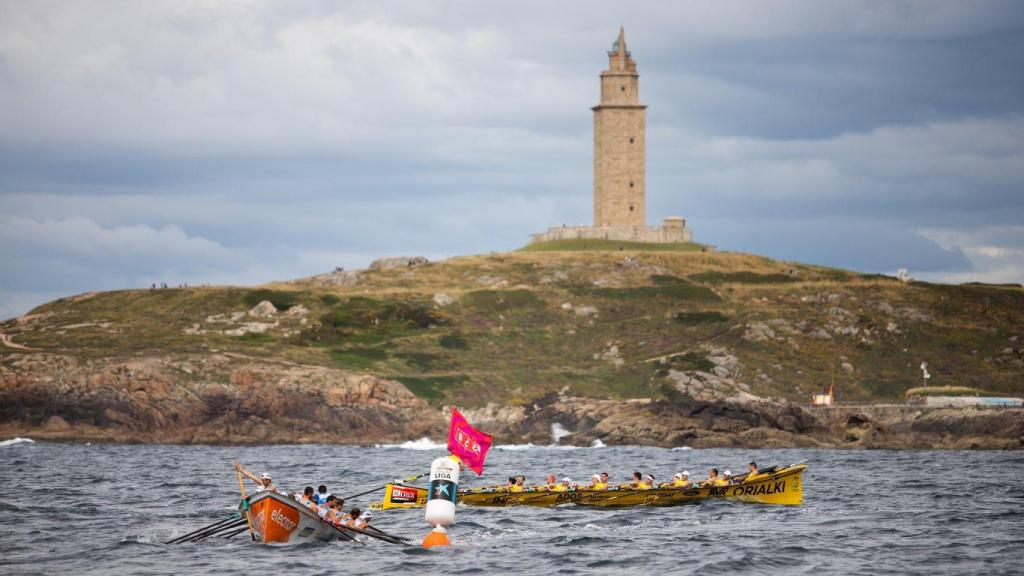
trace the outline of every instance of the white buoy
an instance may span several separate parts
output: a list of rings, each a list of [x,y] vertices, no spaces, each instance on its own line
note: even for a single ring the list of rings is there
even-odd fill
[[[433,527],[450,525],[454,522],[455,508],[459,477],[459,464],[450,457],[442,457],[432,461],[428,497],[425,509],[425,521]]]
[[[446,546],[450,544],[444,526],[448,526],[454,523],[455,509],[459,476],[459,463],[452,457],[448,456],[436,459],[432,462],[428,495],[428,500],[425,507],[425,519],[433,528],[424,539],[423,547],[428,548],[438,546]]]

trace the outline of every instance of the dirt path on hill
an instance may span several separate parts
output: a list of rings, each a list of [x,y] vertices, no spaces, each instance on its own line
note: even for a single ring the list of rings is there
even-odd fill
[[[11,336],[0,332],[0,343],[9,348],[20,350],[36,350],[36,349],[24,345],[18,344],[12,341]]]

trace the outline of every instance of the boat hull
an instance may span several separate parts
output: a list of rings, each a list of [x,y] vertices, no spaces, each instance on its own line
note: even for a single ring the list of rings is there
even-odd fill
[[[339,539],[350,539],[345,533],[324,521],[315,513],[306,507],[285,496],[272,492],[265,491],[256,493],[248,497],[248,507],[252,520],[252,533],[254,542],[266,544],[295,544],[313,541],[329,541]],[[243,517],[246,512],[244,501],[239,510]]]
[[[745,483],[717,487],[681,488],[655,488],[643,490],[626,489],[598,490],[579,489],[566,492],[558,492],[545,490],[514,493],[499,491],[466,492],[460,495],[460,502],[467,506],[496,507],[525,506],[550,507],[565,504],[574,504],[584,506],[621,507],[644,505],[667,506],[690,503],[714,498],[754,503],[784,505],[802,505],[803,474],[807,465],[796,465]]]

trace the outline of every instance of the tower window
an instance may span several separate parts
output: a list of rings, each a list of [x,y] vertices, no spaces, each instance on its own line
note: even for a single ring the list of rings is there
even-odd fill
[[[629,183],[629,187],[632,188],[634,187],[634,182],[630,181]]]
[[[627,91],[626,90],[626,87],[624,86],[620,86],[620,90],[623,92]]]
[[[629,210],[631,212],[635,211],[634,210],[634,206],[630,205]]]
[[[634,143],[634,138],[632,137],[629,138],[629,142],[630,144]]]

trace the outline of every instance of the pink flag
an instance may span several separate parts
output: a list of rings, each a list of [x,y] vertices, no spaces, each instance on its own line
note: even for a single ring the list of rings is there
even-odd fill
[[[492,442],[491,436],[472,427],[457,409],[453,405],[448,443],[448,450],[479,475],[482,474],[485,459]]]

